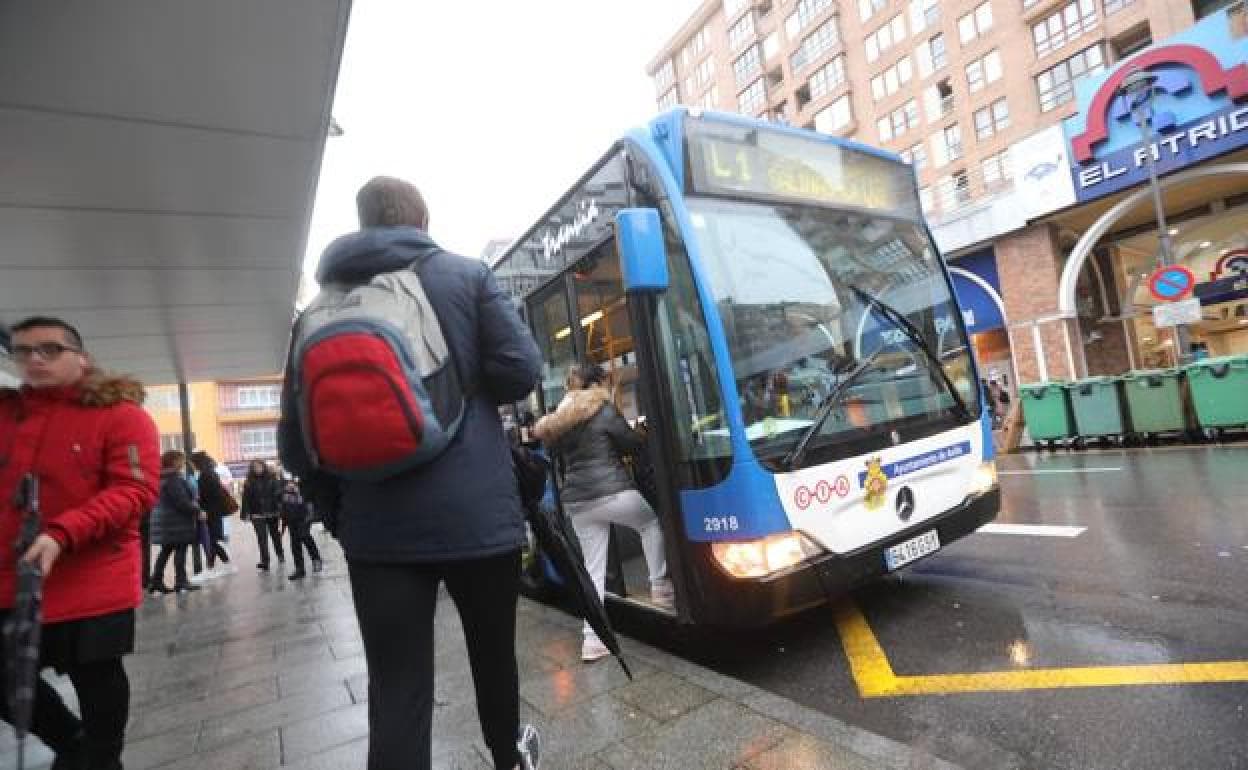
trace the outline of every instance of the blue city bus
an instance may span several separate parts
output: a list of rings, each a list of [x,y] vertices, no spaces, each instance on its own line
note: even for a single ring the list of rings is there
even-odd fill
[[[632,423],[646,425],[648,449],[634,464],[662,522],[679,622],[710,626],[761,626],[798,612],[925,557],[995,518],[1000,506],[991,431],[968,338],[944,263],[923,220],[913,171],[892,154],[843,139],[733,115],[677,109],[662,114],[617,142],[494,266],[499,283],[517,299],[542,351],[541,385],[523,409],[537,416],[554,409],[563,395],[567,367],[579,361],[595,362],[611,372],[618,407]],[[649,602],[648,579],[632,530],[614,528],[607,602],[665,612]]]

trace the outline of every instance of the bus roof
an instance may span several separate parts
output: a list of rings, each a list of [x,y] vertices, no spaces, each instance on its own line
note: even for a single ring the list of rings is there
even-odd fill
[[[732,113],[703,110],[681,106],[663,112],[621,137],[520,236],[491,265],[492,269],[504,268],[522,250],[535,248],[535,240],[546,229],[548,239],[570,221],[581,222],[584,218],[574,212],[579,200],[584,201],[588,190],[620,150],[620,146],[631,136],[644,135],[652,138],[664,157],[652,159],[664,161],[683,190],[686,186],[684,148],[687,117],[712,125],[717,124],[763,131],[773,135],[784,135],[825,144],[901,166],[906,165],[897,154],[848,139]],[[564,266],[560,266],[556,272],[561,272]]]

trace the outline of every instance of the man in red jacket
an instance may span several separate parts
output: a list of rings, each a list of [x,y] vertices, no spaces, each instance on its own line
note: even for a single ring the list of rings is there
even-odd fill
[[[20,389],[0,389],[0,620],[5,619],[14,606],[16,574],[13,549],[22,517],[15,498],[24,475],[37,476],[42,519],[40,535],[20,558],[39,565],[44,576],[41,663],[69,676],[79,698],[81,719],[73,714],[49,685],[40,680],[33,711],[32,732],[58,754],[53,770],[119,770],[129,707],[129,684],[121,658],[134,650],[135,608],[142,602],[138,524],[157,499],[159,477],[159,433],[142,407],[143,387],[133,380],[106,376],[94,368],[77,330],[61,319],[36,317],[12,326],[12,355],[24,383]],[[7,701],[0,705],[0,715],[9,720]]]

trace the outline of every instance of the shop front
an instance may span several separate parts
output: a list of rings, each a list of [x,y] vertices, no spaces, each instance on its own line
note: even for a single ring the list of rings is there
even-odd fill
[[[1236,37],[1229,17],[1224,11],[1138,53],[1078,87],[1079,112],[1064,123],[1076,204],[1048,218],[1046,224],[1072,241],[1061,271],[1057,316],[1064,325],[1072,375],[1114,374],[1127,369],[1162,368],[1201,358],[1248,354],[1248,62],[1248,39]],[[1182,328],[1170,325],[1171,305],[1187,299],[1190,311]],[[1156,283],[1156,271],[1171,264],[1181,269],[1181,281]],[[1123,349],[1094,354],[1093,347],[1108,343]]]

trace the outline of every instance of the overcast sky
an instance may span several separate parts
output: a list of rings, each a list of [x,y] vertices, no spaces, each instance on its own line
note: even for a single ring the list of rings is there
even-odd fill
[[[354,193],[365,180],[381,173],[405,178],[420,187],[431,209],[430,233],[445,248],[476,257],[490,239],[519,236],[618,136],[656,113],[655,92],[644,67],[699,4],[698,0],[534,0],[530,2],[410,2],[406,0],[355,0],[333,112],[345,135],[328,140],[308,244],[308,270],[332,238],[356,228]]]

